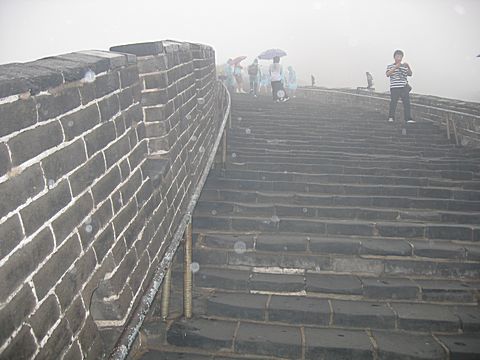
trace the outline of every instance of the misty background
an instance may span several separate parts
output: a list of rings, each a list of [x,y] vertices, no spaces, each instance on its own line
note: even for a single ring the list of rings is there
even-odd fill
[[[480,58],[476,57],[480,52],[480,0],[245,0],[241,1],[159,0],[0,0],[0,64],[31,61],[40,58],[68,52],[92,49],[107,49],[114,45],[169,39],[209,44],[215,48],[217,63],[222,64],[230,57],[249,56],[242,64],[247,65],[262,51],[269,48],[281,48],[289,54],[281,60],[284,66],[292,65],[296,70],[300,85],[310,83],[310,74],[316,76],[316,86],[337,87],[349,87],[366,86],[366,70],[373,74],[376,91],[388,91],[388,80],[385,76],[386,65],[391,63],[394,50],[398,48],[405,52],[405,59],[411,66],[414,74],[410,81],[414,92],[480,102]]]

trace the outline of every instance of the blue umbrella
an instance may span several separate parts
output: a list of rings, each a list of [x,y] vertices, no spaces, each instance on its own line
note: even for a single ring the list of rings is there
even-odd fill
[[[282,57],[287,55],[288,54],[284,51],[280,49],[270,49],[261,53],[258,57],[260,59],[266,60],[270,60],[274,58],[275,57]]]

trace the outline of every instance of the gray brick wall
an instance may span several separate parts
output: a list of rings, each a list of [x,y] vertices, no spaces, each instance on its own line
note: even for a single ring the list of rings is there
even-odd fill
[[[215,83],[215,55],[213,49],[204,45],[164,41],[114,47],[109,51],[85,51],[61,55],[24,64],[7,64],[0,67],[0,358],[80,358],[99,359],[112,348],[120,330],[148,284],[178,224],[205,163],[219,124],[214,105]]]

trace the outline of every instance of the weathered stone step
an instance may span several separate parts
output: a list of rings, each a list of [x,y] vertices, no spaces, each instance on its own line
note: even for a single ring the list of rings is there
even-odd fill
[[[364,195],[400,197],[411,197],[438,199],[447,199],[471,201],[480,201],[480,191],[476,190],[466,190],[460,189],[414,186],[383,185],[349,184],[315,183],[283,181],[272,181],[222,178],[211,177],[205,186],[207,188],[241,190],[299,192],[318,194],[345,195]]]
[[[339,236],[346,235],[367,236],[400,237],[408,239],[453,240],[473,242],[480,241],[480,225],[468,225],[402,222],[350,220],[335,220],[311,219],[289,216],[256,217],[243,214],[232,216],[211,215],[198,216],[194,217],[194,225],[200,229],[206,229],[228,231],[254,231],[280,233],[278,232],[290,233],[294,232],[299,233],[313,234],[318,236],[327,235]]]
[[[296,132],[291,129],[286,129],[282,131],[267,128],[263,129],[253,125],[242,128],[237,128],[230,130],[229,134],[233,140],[238,141],[244,140],[260,142],[275,140],[281,140],[292,143],[298,142],[306,144],[317,145],[323,144],[327,145],[344,144],[348,147],[356,146],[367,147],[378,147],[387,145],[389,139],[392,139],[391,145],[394,147],[410,146],[414,148],[426,148],[427,145],[432,145],[433,148],[447,150],[452,148],[451,144],[444,142],[444,136],[416,135],[411,134],[399,137],[395,133],[395,139],[393,140],[392,131],[388,130],[383,133],[378,132],[374,134],[362,134],[360,130],[342,129],[335,130],[329,129],[310,129],[302,133]],[[320,135],[314,136],[315,131]]]
[[[405,197],[346,195],[320,195],[308,193],[262,191],[229,190],[225,189],[217,190],[205,188],[200,198],[205,201],[229,201],[245,203],[291,204],[307,206],[355,206],[379,208],[385,208],[403,210],[416,209],[469,212],[478,212],[480,208],[480,201],[475,201],[461,200],[418,198]]]
[[[427,333],[414,334],[400,331],[371,330],[359,330],[335,328],[326,328],[303,326],[287,326],[268,323],[241,321],[206,319],[199,318],[188,321],[178,320],[171,325],[167,334],[167,343],[180,347],[199,348],[207,350],[215,354],[227,356],[237,354],[260,355],[265,358],[302,359],[353,359],[357,360],[372,359],[411,359],[449,359],[446,349],[451,353],[450,358],[469,359],[461,356],[469,356],[471,360],[480,354],[480,350],[472,335],[445,335],[434,337]]]
[[[330,165],[335,164],[339,166],[367,168],[404,169],[408,170],[413,169],[441,170],[452,171],[470,171],[479,173],[480,166],[471,162],[454,161],[450,162],[443,162],[423,161],[419,160],[415,161],[398,160],[394,158],[388,159],[359,159],[355,158],[351,159],[330,159],[321,157],[314,154],[299,154],[291,153],[265,154],[257,153],[253,154],[237,153],[233,148],[231,156],[233,162],[257,162],[280,163],[293,163],[317,165]]]
[[[314,147],[316,152],[321,153],[328,152],[348,154],[360,154],[369,155],[381,154],[395,156],[413,156],[436,157],[444,155],[446,150],[442,148],[437,149],[435,145],[430,146],[424,145],[397,147],[388,146],[388,144],[382,145],[371,144],[370,146],[363,146],[363,144],[355,145],[354,144],[348,145],[340,144],[337,142],[332,144],[314,143],[299,140],[296,142],[290,142],[285,145],[289,148],[282,148],[286,150],[303,147],[308,148]],[[271,149],[283,149],[277,145],[269,145],[268,143],[279,139],[254,139],[242,138],[238,139],[232,138],[229,143],[229,148],[235,150],[244,147],[248,147],[252,149],[259,146]]]
[[[320,174],[298,173],[290,173],[266,171],[244,170],[224,169],[219,168],[211,170],[209,177],[225,178],[232,179],[243,179],[269,181],[281,181],[311,183],[355,184],[412,186],[444,188],[452,188],[476,190],[480,190],[480,179],[476,181],[463,181],[443,179],[431,179],[427,177],[409,177],[387,176],[360,175],[350,174],[334,174],[324,173]]]
[[[251,251],[265,251],[272,252],[277,251],[281,254],[297,253],[325,255],[330,254],[337,254],[367,256],[382,256],[403,257],[458,260],[480,261],[480,244],[462,243],[457,241],[411,240],[400,238],[383,238],[379,236],[372,237],[344,236],[330,236],[326,237],[295,234],[271,234],[259,233],[255,234],[229,233],[207,233],[197,234],[196,245],[219,249]]]
[[[261,155],[291,155],[309,157],[313,157],[321,159],[334,161],[339,160],[355,161],[359,160],[374,161],[384,161],[390,159],[397,161],[416,163],[447,164],[459,163],[473,165],[478,165],[479,158],[466,158],[464,154],[447,154],[443,151],[438,151],[437,156],[426,156],[421,153],[419,154],[404,156],[398,154],[394,155],[390,155],[370,153],[363,154],[360,152],[354,154],[350,153],[329,151],[319,151],[314,147],[297,146],[296,144],[287,144],[278,140],[270,140],[265,144],[259,144],[253,143],[246,145],[244,142],[235,144],[235,146],[229,146],[230,150],[238,155],[248,155],[252,156]]]
[[[247,270],[200,266],[199,272],[195,274],[195,285],[199,288],[217,289],[227,291],[256,292],[276,294],[301,293],[311,297],[326,299],[340,299],[354,301],[361,299],[366,300],[408,301],[412,303],[439,303],[446,302],[452,304],[477,304],[480,285],[479,281],[430,279],[411,277],[393,277],[327,273],[320,273],[305,271],[294,274],[286,273],[261,273],[251,270]],[[176,276],[181,277],[181,270]]]
[[[292,296],[255,294],[232,292],[228,293],[216,292],[207,298],[204,316],[210,317],[280,323],[287,325],[308,325],[330,327],[406,330],[421,332],[471,333],[480,330],[480,308],[475,305],[461,305],[433,304],[405,302],[393,302],[333,299],[304,296]]]
[[[403,210],[380,208],[339,206],[334,207],[322,206],[315,207],[311,206],[303,206],[292,204],[260,203],[253,204],[237,202],[221,201],[207,201],[203,200],[198,203],[194,214],[201,216],[207,214],[238,215],[242,215],[268,217],[277,216],[281,217],[286,216],[291,216],[310,219],[328,219],[386,221],[396,221],[417,223],[422,222],[452,224],[479,224],[480,212],[453,212],[439,211]]]
[[[242,163],[228,162],[226,168],[228,169],[247,170],[285,172],[320,174],[327,172],[331,174],[362,175],[415,177],[427,177],[433,179],[437,178],[441,179],[443,178],[455,180],[479,180],[478,174],[468,171],[461,171],[439,170],[435,171],[422,169],[396,169],[374,168],[349,167],[330,165],[319,165],[288,163],[268,163],[256,162]]]
[[[336,156],[345,158],[368,157],[375,158],[381,156],[385,157],[388,156],[399,159],[413,158],[452,159],[458,158],[460,161],[464,161],[465,155],[462,156],[447,152],[441,149],[435,150],[430,147],[414,151],[408,146],[403,148],[395,149],[388,147],[382,148],[381,151],[368,149],[363,150],[359,148],[350,149],[340,148],[338,146],[331,146],[327,147],[323,145],[316,146],[312,145],[306,145],[302,143],[280,144],[273,144],[277,140],[270,140],[265,143],[251,142],[246,139],[237,141],[229,141],[228,147],[231,152],[236,152],[249,151],[252,153],[262,153],[283,152],[296,151],[314,153],[325,156],[334,157]],[[470,160],[479,160],[474,158],[470,158]]]
[[[257,250],[245,251],[243,243],[239,242],[229,249],[225,248],[200,246],[196,247],[193,255],[194,261],[203,266],[216,266],[228,268],[255,268],[253,267],[284,269],[296,271],[327,272],[335,273],[360,274],[371,276],[398,277],[419,277],[429,279],[478,279],[480,275],[480,268],[478,260],[474,261],[431,257],[384,255],[363,255],[335,253],[336,249],[330,253],[285,251],[273,251]]]
[[[232,130],[229,134],[233,144],[250,143],[260,144],[282,142],[293,145],[304,145],[327,147],[339,147],[339,145],[346,149],[352,148],[369,149],[379,148],[408,149],[410,151],[426,150],[428,148],[436,150],[453,151],[452,144],[444,143],[442,139],[438,138],[412,137],[398,137],[389,144],[388,140],[392,137],[393,133],[383,134],[377,134],[374,138],[367,135],[353,135],[357,133],[345,134],[348,130],[343,130],[336,132],[325,130],[317,130],[321,135],[316,136],[309,132],[304,134],[292,135],[287,131],[281,133],[273,131],[262,131],[252,126],[242,129]]]

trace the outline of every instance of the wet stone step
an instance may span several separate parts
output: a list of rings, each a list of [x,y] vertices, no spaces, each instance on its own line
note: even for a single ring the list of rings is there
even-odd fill
[[[331,321],[331,310],[328,300],[293,296],[272,296],[268,306],[268,320],[286,323],[301,324],[311,324],[328,326]]]
[[[366,332],[362,331],[332,329],[327,329],[305,328],[305,345],[306,349],[305,354],[306,359],[337,359],[374,360],[374,348]]]
[[[396,209],[400,211],[410,209],[426,209],[456,212],[479,212],[480,206],[480,202],[476,201],[457,200],[447,199],[437,199],[402,197],[371,196],[357,195],[336,195],[289,192],[284,192],[245,190],[244,191],[228,189],[211,189],[205,188],[202,194],[201,201],[221,201],[245,203],[265,203],[270,204],[274,203],[286,205],[309,206],[327,206],[368,207]]]
[[[232,347],[235,330],[237,326],[237,323],[233,321],[222,321],[199,319],[190,319],[188,320],[182,320],[174,322],[167,331],[167,340],[169,344],[181,347],[193,347],[210,350],[229,349]]]
[[[403,359],[429,359],[434,360],[447,359],[447,354],[443,348],[432,336],[415,334],[401,333],[394,333],[378,331],[373,331],[372,335],[378,347],[378,358],[382,360]]]
[[[302,342],[300,328],[296,327],[277,326],[264,324],[241,323],[235,341],[235,351],[239,353],[246,353],[280,357],[288,359],[300,359],[302,355]]]
[[[308,233],[318,235],[342,236],[347,235],[364,236],[373,236],[414,239],[449,240],[470,241],[468,242],[480,241],[480,225],[436,224],[432,223],[428,224],[418,223],[380,221],[376,222],[359,220],[315,219],[288,217],[279,217],[275,215],[267,217],[223,216],[202,214],[194,217],[193,226],[197,229],[246,232],[247,231],[277,232],[288,233]]]

